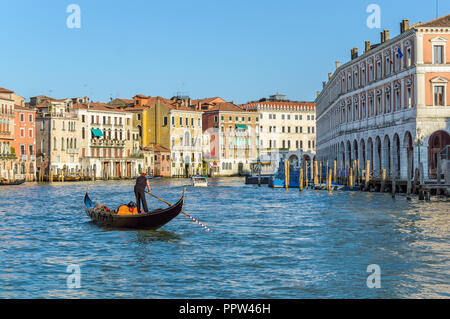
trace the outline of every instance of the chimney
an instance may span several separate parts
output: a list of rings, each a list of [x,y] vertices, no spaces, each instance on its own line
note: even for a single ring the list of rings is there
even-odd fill
[[[370,47],[371,47],[370,41],[365,41],[365,49],[364,53],[368,53],[366,52],[370,51]]]
[[[337,70],[340,66],[340,62],[338,61],[335,62],[336,68]]]
[[[400,29],[401,33],[403,33],[409,30],[409,20],[405,20],[404,18],[400,24]]]
[[[358,48],[352,48],[351,53],[351,60],[352,60],[358,57]]]
[[[331,80],[332,74],[333,73],[328,73],[328,80]]]
[[[385,43],[385,42],[389,41],[389,30],[383,30],[381,33],[381,43]]]

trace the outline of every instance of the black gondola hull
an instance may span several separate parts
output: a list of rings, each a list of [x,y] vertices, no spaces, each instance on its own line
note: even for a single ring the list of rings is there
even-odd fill
[[[25,183],[25,179],[21,179],[23,180],[19,180],[14,182],[4,183],[0,183],[0,186],[9,186],[20,185],[24,183]]]
[[[93,222],[99,225],[115,228],[144,229],[156,229],[166,224],[179,215],[182,210],[184,199],[184,194],[177,203],[165,209],[157,209],[144,214],[132,215],[118,215],[114,213],[100,212],[94,209],[95,206],[86,192],[84,203],[84,208],[87,215]]]

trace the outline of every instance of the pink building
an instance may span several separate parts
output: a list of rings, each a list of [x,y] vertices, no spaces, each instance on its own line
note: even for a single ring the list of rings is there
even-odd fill
[[[36,169],[36,133],[35,128],[36,110],[26,107],[15,105],[14,114],[15,114],[14,121],[15,122],[14,129],[14,134],[15,138],[12,144],[15,149],[17,159],[14,163],[14,173],[17,178],[25,178],[29,181],[34,181]]]

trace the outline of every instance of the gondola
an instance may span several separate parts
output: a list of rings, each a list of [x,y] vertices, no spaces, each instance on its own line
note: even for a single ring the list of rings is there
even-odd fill
[[[184,199],[184,190],[183,195],[177,203],[165,209],[156,209],[147,213],[136,214],[132,215],[117,215],[115,211],[111,211],[109,212],[96,205],[90,198],[87,191],[84,198],[84,208],[87,215],[95,223],[102,226],[106,226],[116,228],[147,229],[149,230],[158,228],[166,224],[176,217],[182,210]]]
[[[10,182],[2,183],[4,182],[0,181],[0,186],[5,186],[16,185],[20,185],[24,183],[25,181],[25,179],[21,179],[23,180],[19,180]]]

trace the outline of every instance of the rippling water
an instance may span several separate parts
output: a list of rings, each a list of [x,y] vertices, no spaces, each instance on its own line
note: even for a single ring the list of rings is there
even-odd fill
[[[212,179],[208,188],[187,187],[185,210],[211,228],[213,232],[207,232],[182,214],[158,231],[113,230],[99,227],[90,222],[81,207],[86,184],[72,183],[45,185],[32,184],[0,188],[0,298],[369,298],[450,298],[449,200],[435,198],[430,202],[407,200],[401,195],[394,200],[387,194],[350,192],[328,194],[323,191],[274,190],[267,187],[246,186],[240,178]],[[90,184],[91,198],[112,207],[134,200],[133,183],[129,182],[96,182]],[[152,181],[153,192],[171,202],[177,202],[187,179]],[[369,289],[366,284],[368,264],[378,264],[381,268],[381,289]],[[67,265],[78,264],[81,269],[81,289],[67,289]],[[150,208],[165,207],[163,203],[148,197]]]

